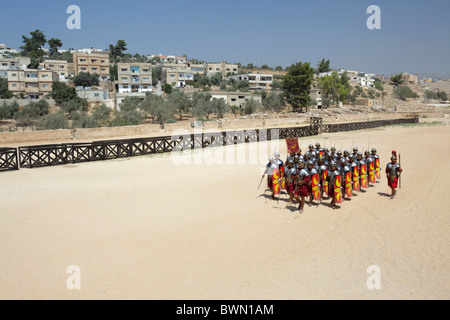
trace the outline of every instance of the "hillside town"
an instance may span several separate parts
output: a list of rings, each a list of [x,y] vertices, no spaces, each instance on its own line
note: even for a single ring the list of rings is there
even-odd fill
[[[209,121],[211,116],[216,115],[218,119],[248,117],[259,113],[268,114],[285,114],[295,112],[322,112],[325,117],[368,108],[374,112],[397,111],[405,106],[413,111],[431,103],[443,103],[447,101],[450,86],[448,81],[437,81],[430,78],[421,79],[415,74],[404,73],[393,75],[375,74],[357,70],[331,69],[329,60],[322,59],[316,66],[309,67],[312,77],[305,90],[310,98],[300,104],[294,103],[287,98],[284,80],[289,73],[290,67],[247,64],[222,62],[208,62],[177,55],[152,54],[144,55],[127,53],[126,42],[122,39],[108,49],[60,49],[60,40],[50,39],[50,50],[39,46],[29,49],[26,44],[21,50],[10,48],[4,44],[0,44],[0,130],[5,131],[47,129],[86,128],[108,126],[137,125],[149,122],[163,124],[186,120]],[[27,41],[32,41],[41,32],[36,29]]]

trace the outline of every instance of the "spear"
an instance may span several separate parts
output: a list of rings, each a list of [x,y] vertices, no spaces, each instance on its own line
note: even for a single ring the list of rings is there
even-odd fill
[[[258,191],[260,187],[263,180],[265,176],[264,174],[261,179],[260,183],[258,187]]]
[[[399,180],[399,187],[401,190],[401,173],[400,171]],[[401,170],[401,165],[400,152],[399,154],[399,166]]]

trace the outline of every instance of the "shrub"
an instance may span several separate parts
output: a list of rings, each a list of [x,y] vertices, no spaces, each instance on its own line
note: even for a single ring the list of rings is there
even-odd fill
[[[18,114],[19,106],[18,104],[15,100],[14,102],[8,104],[5,100],[0,106],[0,119],[13,119],[15,116],[17,112]]]
[[[418,98],[419,96],[419,95],[408,87],[406,86],[399,86],[394,89],[394,96],[402,100],[406,100],[408,98]]]
[[[68,119],[66,115],[62,113],[52,113],[45,116],[44,116],[38,124],[38,128],[44,130],[68,129],[69,127]]]

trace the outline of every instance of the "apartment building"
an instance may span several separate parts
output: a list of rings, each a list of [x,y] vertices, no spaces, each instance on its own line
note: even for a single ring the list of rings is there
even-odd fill
[[[157,58],[160,60],[160,64],[164,64],[162,65],[169,64],[173,64],[186,65],[187,63],[187,59],[186,57],[182,57],[171,55],[165,55],[160,54],[156,55],[150,55],[146,57],[149,59]]]
[[[267,90],[271,89],[271,88],[273,81],[273,75],[269,74],[250,73],[248,74],[242,74],[228,77],[229,80],[231,78],[237,81],[240,81],[245,80],[249,81],[249,89],[252,90],[263,90],[263,89]]]
[[[95,73],[99,75],[100,81],[106,81],[110,79],[110,67],[109,52],[98,52],[90,54],[84,53],[73,53],[73,60],[75,76],[82,72],[93,74]]]
[[[43,70],[48,70],[53,71],[57,73],[59,78],[59,81],[65,82],[69,81],[69,64],[67,61],[63,60],[45,60],[44,62],[40,64],[41,68],[45,69]]]
[[[211,76],[219,72],[225,77],[226,76],[231,73],[237,73],[240,67],[236,64],[229,64],[225,62],[220,62],[222,63],[208,63],[206,67],[206,69],[207,75]]]
[[[0,67],[9,68],[23,68],[21,69],[27,68],[27,66],[31,64],[31,59],[28,57],[2,57],[4,58],[0,58]]]
[[[189,81],[194,80],[194,73],[191,69],[185,68],[180,68],[176,69],[172,68],[167,68],[163,67],[162,70],[162,83],[167,83],[173,86],[174,87],[185,87],[186,85],[186,81]]]
[[[207,68],[206,64],[194,64],[190,62],[187,62],[187,68],[191,70],[194,74],[203,74],[205,73]]]
[[[118,93],[143,93],[152,91],[152,65],[147,63],[118,63],[118,78],[117,82],[118,86]]]
[[[240,108],[244,107],[245,103],[253,99],[254,100],[259,103],[262,104],[262,96],[260,95],[256,95],[249,92],[242,92],[236,91],[238,92],[216,91],[211,91],[210,93],[212,97],[212,99],[224,99],[226,103],[227,104],[231,106],[236,106]]]
[[[31,99],[40,99],[51,93],[53,84],[54,82],[58,81],[58,76],[56,72],[49,70],[25,69],[11,69],[7,71],[8,86],[8,90],[12,92],[16,96],[22,94]]]

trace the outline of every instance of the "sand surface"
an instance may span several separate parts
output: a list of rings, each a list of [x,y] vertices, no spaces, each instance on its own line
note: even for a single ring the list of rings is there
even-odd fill
[[[449,162],[450,126],[433,127],[393,127],[332,134],[300,139],[303,149],[316,141],[348,150],[354,144],[365,150],[369,144],[378,149],[384,168],[393,149],[399,150],[404,171],[401,188],[396,199],[390,200],[385,175],[379,183],[342,204],[340,209],[331,210],[328,199],[317,207],[306,207],[302,215],[288,204],[286,194],[278,201],[271,200],[264,184],[258,189],[260,174],[269,154],[276,149],[285,159],[286,149],[285,141],[231,146],[221,149],[229,164],[219,164],[219,150],[208,149],[177,156],[168,154],[92,163],[0,173],[0,299],[334,299],[450,299],[450,204],[449,195],[450,167]],[[67,268],[73,265],[80,267],[81,290],[69,290],[67,286]],[[369,290],[367,286],[367,268],[373,265],[379,266],[381,289]],[[203,155],[209,164],[187,164],[200,161]]]

